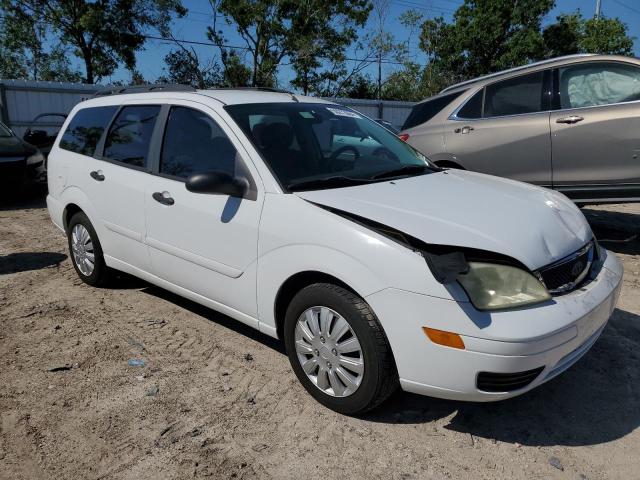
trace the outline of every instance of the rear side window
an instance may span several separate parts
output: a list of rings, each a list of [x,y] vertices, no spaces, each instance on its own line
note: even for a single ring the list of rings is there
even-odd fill
[[[101,107],[85,108],[78,111],[71,120],[61,139],[59,144],[60,148],[77,153],[89,156],[93,156],[97,145],[104,131],[117,109],[117,105]]]
[[[541,71],[530,74],[523,75],[489,85],[486,89],[484,104],[484,117],[490,117],[532,113],[547,110],[543,106],[543,79],[544,73]]]
[[[112,160],[136,167],[146,167],[150,142],[156,120],[160,110],[160,106],[136,106],[123,107],[110,129],[105,142],[103,157]]]
[[[212,118],[200,111],[184,107],[172,107],[168,119],[164,137],[160,165],[160,173],[175,177],[186,178],[195,173],[211,171],[222,171],[234,177],[236,168],[236,150],[226,135]]]
[[[455,99],[461,95],[464,91],[454,93],[438,97],[418,104],[413,107],[409,115],[402,128],[407,129],[424,123],[430,120]]]
[[[479,91],[468,100],[458,112],[457,115],[458,118],[467,119],[477,119],[482,117],[482,112],[484,89],[482,89]]]

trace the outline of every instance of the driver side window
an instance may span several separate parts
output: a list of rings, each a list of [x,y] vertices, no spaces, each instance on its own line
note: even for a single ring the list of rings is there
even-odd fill
[[[203,112],[186,107],[174,106],[170,111],[165,130],[161,155],[159,172],[164,175],[186,179],[192,174],[209,171],[222,171],[232,176],[236,175],[236,168],[239,161],[236,149],[226,135],[214,120]]]

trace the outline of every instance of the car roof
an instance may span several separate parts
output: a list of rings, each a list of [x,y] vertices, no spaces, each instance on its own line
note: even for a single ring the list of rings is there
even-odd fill
[[[583,54],[573,54],[540,61],[490,74],[454,84],[442,90],[437,96],[447,93],[453,93],[457,91],[487,84],[496,80],[507,78],[531,71],[535,71],[554,67],[567,64],[579,63],[587,60],[592,61],[594,60],[601,61],[605,60],[638,63],[638,59],[634,57],[621,56],[617,55]]]
[[[124,101],[147,100],[159,101],[169,99],[178,99],[193,100],[202,102],[204,96],[218,102],[223,105],[229,105],[255,103],[315,103],[332,104],[334,103],[315,97],[303,96],[280,90],[256,88],[223,88],[203,89],[199,90],[184,86],[179,86],[160,88],[156,86],[149,86],[147,91],[142,87],[107,89],[98,93],[95,97],[85,100],[80,108],[91,106],[103,106],[120,104]]]

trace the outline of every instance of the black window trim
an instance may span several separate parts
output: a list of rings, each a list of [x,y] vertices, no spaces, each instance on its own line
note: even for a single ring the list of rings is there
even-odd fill
[[[153,173],[153,165],[156,160],[152,154],[155,154],[156,142],[158,133],[158,129],[164,108],[167,105],[158,103],[125,103],[119,105],[116,111],[104,131],[96,147],[93,158],[122,167],[151,174]],[[147,155],[147,159],[146,166],[141,167],[105,157],[104,154],[106,139],[115,121],[121,112],[125,107],[159,107],[158,118],[157,116],[152,134],[149,141],[149,149]]]
[[[640,70],[640,65],[632,62],[615,59],[600,59],[596,60],[588,60],[560,65],[553,67],[553,89],[552,112],[563,112],[586,109],[597,108],[603,108],[620,105],[626,105],[636,103],[640,103],[640,100],[636,100],[625,102],[608,103],[606,104],[580,107],[560,108],[560,95],[559,70],[562,68],[570,68],[576,66],[581,66],[600,63],[615,64],[615,63],[626,66],[630,66]]]
[[[526,72],[500,79],[484,85],[477,90],[455,109],[453,113],[448,118],[448,120],[466,122],[515,117],[526,115],[538,115],[542,113],[549,113],[552,109],[553,101],[549,98],[552,97],[555,90],[555,83],[552,88],[551,80],[553,68],[548,67],[532,71]],[[542,90],[543,100],[543,107],[540,111],[507,115],[494,116],[488,117],[484,115],[484,111],[487,87],[516,78],[537,73],[543,72],[543,86]],[[480,89],[483,90],[482,112],[482,116],[478,118],[468,118],[460,117],[456,114],[475,96]]]
[[[417,103],[413,106],[409,115],[402,126],[401,131],[412,128],[416,128],[429,122],[434,118],[442,113],[446,108],[457,100],[461,96],[469,91],[469,88],[459,91],[455,91],[447,92],[443,94],[439,94],[429,98]],[[439,99],[448,96],[454,97],[443,107],[429,119],[409,127],[406,126],[406,123],[410,116],[413,109],[419,106]],[[448,117],[450,118],[459,111],[458,110],[462,108],[464,104],[454,109],[455,110]],[[471,97],[464,102],[469,100]]]

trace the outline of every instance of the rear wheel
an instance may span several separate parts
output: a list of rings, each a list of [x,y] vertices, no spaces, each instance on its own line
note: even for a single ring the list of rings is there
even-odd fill
[[[320,283],[303,288],[293,299],[287,310],[284,329],[285,343],[289,359],[298,378],[309,393],[322,404],[338,412],[346,414],[359,414],[375,408],[390,396],[397,387],[398,381],[392,354],[386,337],[376,317],[364,300],[348,290],[335,285]]]
[[[73,265],[78,275],[82,281],[92,286],[104,286],[108,283],[111,273],[104,260],[102,249],[96,233],[91,223],[86,215],[82,212],[78,212],[71,217],[67,228],[67,232],[69,248]]]

